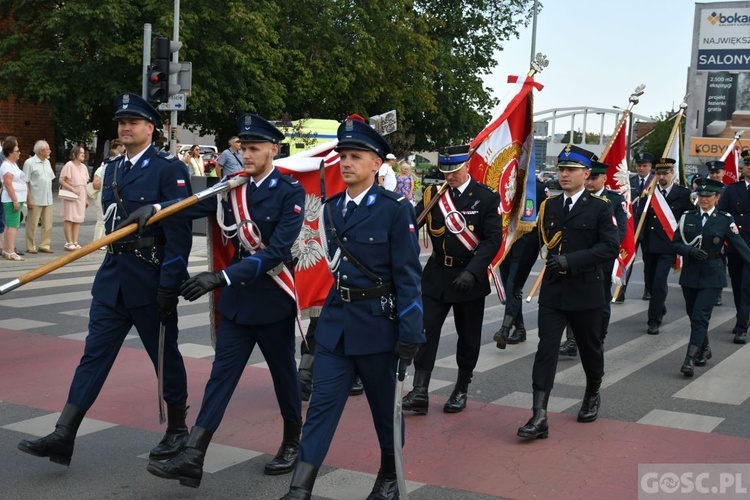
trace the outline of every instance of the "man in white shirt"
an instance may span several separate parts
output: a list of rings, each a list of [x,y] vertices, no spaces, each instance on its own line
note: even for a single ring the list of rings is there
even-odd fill
[[[394,154],[389,153],[378,171],[378,184],[389,191],[394,191],[397,184],[396,178],[393,166],[396,162],[396,158]]]
[[[55,253],[50,247],[53,223],[53,200],[52,185],[55,175],[49,161],[51,150],[49,145],[46,141],[40,140],[34,144],[34,155],[26,160],[23,167],[23,171],[27,179],[28,189],[27,203],[28,211],[26,223],[26,252],[32,254],[39,252],[46,253]],[[38,247],[35,243],[35,233],[41,219],[41,233]]]

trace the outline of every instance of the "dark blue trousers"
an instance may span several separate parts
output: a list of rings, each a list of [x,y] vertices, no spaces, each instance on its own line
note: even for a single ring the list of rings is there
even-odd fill
[[[126,309],[119,296],[116,306],[111,308],[94,298],[90,307],[89,322],[89,333],[85,342],[84,354],[75,372],[67,402],[77,406],[87,411],[97,397],[113,365],[124,340],[133,325],[135,326],[156,372],[157,368],[158,346],[160,323],[158,311],[155,304],[131,309]],[[164,358],[164,398],[168,405],[184,406],[187,400],[187,386],[185,369],[182,357],[177,346],[178,331],[177,324],[177,314],[173,313],[167,322],[165,331]]]
[[[717,299],[721,292],[722,288],[691,288],[682,286],[686,307],[686,311],[690,319],[691,328],[690,339],[690,344],[700,348],[706,339],[711,315]]]
[[[221,316],[217,333],[216,352],[211,373],[195,425],[212,433],[216,431],[223,417],[228,404],[256,344],[261,350],[268,365],[273,381],[277,399],[283,418],[295,422],[301,422],[301,394],[295,359],[295,338],[294,331],[295,321],[294,317],[274,323],[262,325],[239,325]]]
[[[396,379],[396,360],[392,351],[370,355],[354,356],[344,356],[344,344],[340,341],[333,353],[318,343],[316,350],[313,377],[313,390],[302,433],[299,460],[317,467],[321,466],[328,451],[342,413],[346,404],[355,374],[360,376],[371,411],[381,450],[387,453],[394,453],[393,432],[393,419]],[[404,436],[404,427],[402,418],[402,441]]]
[[[728,270],[731,282],[734,302],[737,313],[736,316],[735,330],[747,331],[750,317],[750,266],[745,265],[740,255],[736,253],[728,253],[727,258]]]
[[[648,325],[660,326],[666,310],[665,304],[668,290],[667,283],[670,271],[674,263],[675,258],[675,254],[665,254],[649,253],[647,252],[643,254],[644,264],[644,273],[650,278],[651,282],[647,284],[651,294],[651,298],[649,302],[648,317]]]

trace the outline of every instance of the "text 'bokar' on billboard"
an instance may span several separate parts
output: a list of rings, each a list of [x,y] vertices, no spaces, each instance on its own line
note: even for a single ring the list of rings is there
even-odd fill
[[[697,70],[712,71],[716,70],[731,71],[750,71],[750,8],[725,8],[721,9],[702,9],[699,33],[697,66]]]

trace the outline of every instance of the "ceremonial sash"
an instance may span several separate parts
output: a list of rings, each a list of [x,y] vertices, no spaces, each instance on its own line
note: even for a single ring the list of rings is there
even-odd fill
[[[655,214],[661,225],[669,241],[673,240],[675,232],[677,228],[677,222],[671,209],[657,185],[652,198],[654,202],[651,204]],[[673,267],[676,271],[682,268],[682,257],[677,254]]]
[[[239,221],[236,226],[237,234],[241,244],[251,255],[268,246],[263,242],[258,230],[257,225],[253,223],[252,218],[247,201],[247,190],[250,183],[245,183],[239,187],[235,188],[230,191],[230,195],[236,219]],[[288,295],[297,303],[296,289],[293,275],[289,268],[282,262],[279,266],[280,271],[271,275],[275,283]]]
[[[439,203],[439,207],[444,217],[446,228],[457,236],[458,239],[465,248],[471,252],[475,250],[479,243],[479,239],[475,233],[469,229],[465,222],[461,224],[454,220],[456,213],[460,214],[461,218],[464,218],[456,209],[451,196],[447,193],[441,197]]]

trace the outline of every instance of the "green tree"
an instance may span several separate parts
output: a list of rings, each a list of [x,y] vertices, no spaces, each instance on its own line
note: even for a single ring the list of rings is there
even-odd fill
[[[666,146],[674,126],[674,119],[677,113],[662,113],[656,121],[655,126],[643,142],[643,148],[638,148],[639,152],[649,152],[657,159],[661,158],[665,151]],[[679,135],[674,140],[679,140]],[[681,128],[685,124],[681,123]]]
[[[516,34],[517,25],[528,21],[528,0],[382,0],[378,2],[319,0],[282,1],[238,0],[182,0],[180,38],[183,43],[179,59],[193,61],[193,86],[186,111],[177,115],[180,121],[203,133],[216,133],[219,145],[235,132],[235,117],[249,110],[273,119],[282,116],[342,119],[354,111],[366,117],[395,108],[399,117],[399,132],[389,137],[398,155],[412,149],[428,149],[469,140],[488,122],[490,108],[496,104],[480,79],[496,65],[495,55],[501,48],[501,42]],[[94,3],[86,0],[0,0],[0,16],[12,22],[0,32],[0,99],[12,95],[27,101],[48,103],[60,137],[77,142],[98,135],[101,159],[103,143],[117,133],[112,117],[112,101],[117,94],[126,90],[140,93],[143,25],[150,22],[153,33],[172,37],[172,3],[149,0],[133,3],[105,0]]]

